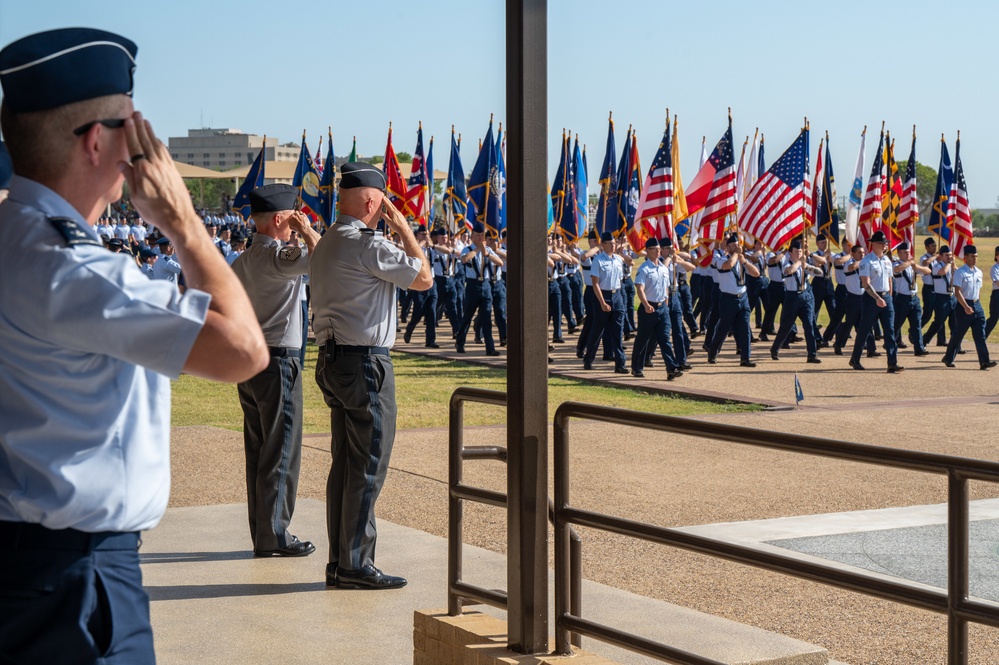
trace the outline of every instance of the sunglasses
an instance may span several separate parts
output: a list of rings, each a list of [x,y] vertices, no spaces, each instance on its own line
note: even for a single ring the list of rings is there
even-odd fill
[[[99,124],[110,129],[118,129],[124,127],[126,119],[104,119],[92,121],[81,126],[73,130],[73,134],[77,136],[82,136],[91,129],[94,125]]]

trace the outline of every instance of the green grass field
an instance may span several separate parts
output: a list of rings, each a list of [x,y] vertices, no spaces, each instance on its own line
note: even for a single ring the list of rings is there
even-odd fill
[[[449,395],[459,386],[470,386],[503,391],[506,387],[506,371],[481,366],[402,353],[393,353],[396,380],[398,411],[398,428],[447,427]],[[549,381],[549,410],[551,415],[561,402],[573,400],[669,415],[688,415],[758,410],[757,407],[741,404],[721,404],[664,396],[617,388],[598,386],[575,380],[551,377]],[[184,375],[174,383],[172,421],[174,426],[207,425],[233,430],[242,430],[242,414],[235,386]],[[303,426],[305,433],[330,432],[329,413],[314,378],[317,349],[310,343],[303,378],[304,407]],[[467,425],[499,424],[505,422],[505,409],[470,403],[466,408],[465,421]]]

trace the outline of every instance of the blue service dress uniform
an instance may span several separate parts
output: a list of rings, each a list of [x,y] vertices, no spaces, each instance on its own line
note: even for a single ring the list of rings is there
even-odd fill
[[[408,289],[420,272],[420,259],[410,257],[388,240],[353,217],[341,214],[317,245],[310,266],[314,316],[313,327],[320,348],[315,377],[327,405],[331,408],[332,462],[327,484],[327,509],[329,546],[328,581],[331,572],[339,568],[355,571],[374,565],[377,534],[374,507],[387,473],[396,430],[396,411],[394,373],[389,351],[396,337],[396,289]]]
[[[170,481],[170,380],[179,376],[208,313],[210,295],[190,288],[182,296],[171,282],[147,279],[130,255],[107,252],[92,227],[66,200],[42,184],[14,175],[7,200],[0,207],[0,264],[8,278],[0,282],[0,479],[0,661],[50,663],[73,662],[152,663],[153,650],[148,598],[142,587],[138,550],[139,532],[156,526],[167,507]],[[30,638],[41,630],[60,635],[58,641]]]
[[[857,334],[850,362],[854,368],[859,366],[861,352],[867,336],[872,333],[876,322],[880,322],[883,332],[884,345],[887,355],[889,370],[897,366],[897,347],[894,331],[894,311],[891,293],[893,271],[891,261],[886,254],[879,258],[874,252],[863,257],[858,270],[860,277],[868,277],[873,288],[881,297],[885,304],[883,308],[877,306],[877,301],[866,292],[862,297],[861,318],[857,328]]]
[[[597,350],[602,338],[605,345],[605,352],[613,359],[616,371],[627,373],[626,360],[622,337],[625,324],[625,305],[622,285],[626,268],[622,257],[601,252],[593,258],[591,265],[591,279],[597,279],[605,302],[612,308],[609,313],[600,308],[600,301],[594,295],[594,318],[588,337],[583,359],[585,368],[591,368]]]
[[[976,266],[965,265],[954,272],[953,287],[959,290],[972,311],[968,314],[960,304],[956,307],[954,315],[955,325],[943,359],[944,364],[951,366],[965,334],[971,329],[981,370],[992,366],[986,340],[986,320],[980,300],[980,294],[983,282],[983,272]]]
[[[668,267],[659,260],[655,262],[647,259],[639,268],[635,280],[636,287],[642,285],[648,303],[653,309],[653,313],[647,313],[643,304],[639,305],[637,315],[637,328],[632,355],[632,374],[641,374],[646,360],[657,345],[666,364],[669,379],[673,379],[680,368],[673,351],[669,303],[671,275]]]

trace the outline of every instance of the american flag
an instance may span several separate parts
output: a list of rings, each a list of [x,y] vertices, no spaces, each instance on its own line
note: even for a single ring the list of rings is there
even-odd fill
[[[744,231],[759,239],[769,248],[776,249],[804,231],[806,202],[805,189],[808,182],[807,163],[808,127],[805,127],[795,141],[757,182],[747,197],[740,224]]]
[[[647,174],[635,218],[644,225],[652,237],[659,239],[666,237],[674,239],[672,223],[673,204],[672,148],[669,122],[667,118],[666,129],[658,150]]]
[[[882,129],[877,150],[875,154],[875,159],[865,192],[859,218],[859,231],[857,241],[865,249],[869,248],[869,239],[876,231],[881,230],[883,173],[884,159],[883,155],[885,135]]]
[[[901,235],[911,244],[914,238],[915,225],[919,220],[919,203],[917,193],[916,161],[915,152],[916,140],[914,127],[910,153],[907,163],[897,221],[897,227]]]
[[[732,149],[732,120],[729,119],[728,128],[716,146],[704,166],[694,178],[690,191],[687,195],[687,209],[692,211],[702,206],[691,207],[691,197],[696,203],[704,200],[700,227],[700,237],[702,243],[720,240],[725,237],[725,217],[735,212],[735,153]],[[707,191],[702,195],[705,185],[702,184],[702,177],[706,180],[709,175],[710,179],[707,185]]]
[[[954,179],[951,189],[947,213],[948,217],[948,224],[951,230],[952,250],[955,256],[962,258],[966,246],[974,244],[972,221],[966,183],[960,156],[960,137],[958,133],[955,150]]]
[[[709,244],[713,241],[719,241],[724,238],[726,216],[736,211],[736,171],[734,157],[732,131],[730,118],[728,128],[699,172],[695,177],[687,193],[688,211],[692,213],[703,208],[699,226],[699,234],[702,244]]]
[[[423,144],[422,122],[419,122],[417,144],[411,166],[411,174],[407,182],[408,190],[404,213],[409,213],[420,223],[425,223],[425,201],[428,182]]]

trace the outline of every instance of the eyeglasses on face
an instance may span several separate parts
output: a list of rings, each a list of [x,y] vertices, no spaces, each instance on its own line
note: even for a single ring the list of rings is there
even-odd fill
[[[99,124],[110,129],[118,129],[124,127],[126,119],[113,118],[115,119],[104,119],[92,121],[81,126],[73,130],[74,135],[78,136],[82,136],[91,129],[94,125]]]

